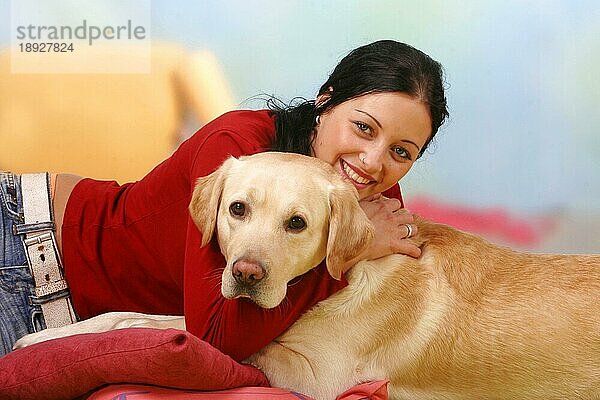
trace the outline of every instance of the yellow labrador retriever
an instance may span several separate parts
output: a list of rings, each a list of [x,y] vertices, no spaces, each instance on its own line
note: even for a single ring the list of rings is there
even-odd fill
[[[391,399],[600,399],[600,256],[540,255],[518,253],[449,227],[417,219],[418,233],[412,240],[423,249],[420,259],[397,255],[359,263],[346,274],[350,285],[313,308],[281,336],[246,361],[262,369],[274,386],[287,387],[320,399],[331,399],[348,388],[363,381],[388,378]],[[222,279],[222,294],[229,298],[247,296],[262,307],[273,307],[283,300],[288,282],[326,258],[330,273],[337,277],[341,265],[363,249],[372,237],[372,226],[358,205],[356,191],[344,182],[328,165],[313,158],[282,153],[265,153],[237,160],[231,159],[213,174],[199,180],[189,209],[207,242],[215,230],[227,264]],[[19,347],[60,336],[134,326],[186,328],[182,318],[125,313],[110,313],[66,327],[32,334],[19,341]]]

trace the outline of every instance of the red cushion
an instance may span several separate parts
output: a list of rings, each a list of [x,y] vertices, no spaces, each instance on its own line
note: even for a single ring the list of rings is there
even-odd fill
[[[336,400],[388,400],[387,384],[390,382],[387,380],[379,380],[377,381],[372,381],[357,385],[347,390],[337,397]]]
[[[264,387],[247,387],[216,391],[207,392],[178,390],[174,389],[140,385],[134,385],[124,384],[122,385],[110,385],[92,394],[87,400],[113,400],[117,399],[164,400],[259,400],[315,400],[307,396],[284,389]]]
[[[244,400],[313,400],[309,397],[289,390],[276,388],[254,387],[247,387],[211,392],[195,392],[161,388],[151,386],[127,384],[123,385],[111,385],[100,390],[91,395],[87,400],[139,399],[150,400],[223,400],[227,399]],[[336,400],[387,400],[387,381],[375,381],[355,386],[338,396]]]
[[[2,398],[35,400],[70,399],[84,394],[105,384],[126,382],[157,385],[174,388],[198,390],[217,390],[248,386],[268,386],[268,382],[262,372],[251,366],[239,364],[207,343],[184,331],[171,329],[167,330],[140,328],[130,328],[95,334],[86,334],[57,339],[30,346],[10,353],[0,359],[0,391]]]

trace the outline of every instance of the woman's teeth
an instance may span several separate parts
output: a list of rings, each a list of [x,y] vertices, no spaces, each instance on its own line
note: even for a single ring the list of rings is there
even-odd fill
[[[370,181],[360,176],[355,172],[344,162],[342,164],[345,172],[351,179],[360,184],[368,184]]]

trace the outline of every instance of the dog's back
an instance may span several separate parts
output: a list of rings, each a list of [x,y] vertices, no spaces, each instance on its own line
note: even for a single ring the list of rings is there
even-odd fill
[[[600,256],[556,255],[540,255],[519,253],[503,247],[493,245],[476,236],[464,233],[447,226],[420,221],[418,240],[423,247],[423,255],[418,261],[407,260],[410,267],[430,272],[428,290],[414,294],[413,298],[431,302],[431,306],[423,306],[423,312],[416,312],[421,318],[438,312],[438,323],[420,326],[402,340],[408,343],[427,337],[429,341],[424,343],[418,359],[389,375],[393,387],[419,387],[440,388],[438,395],[454,393],[455,397],[482,398],[600,398]],[[409,271],[405,268],[393,278],[399,283]],[[389,261],[373,262],[376,267]]]
[[[330,398],[352,385],[365,380],[389,378],[391,398],[442,398],[447,399],[480,398],[558,399],[571,398],[594,399],[600,395],[600,256],[528,255],[493,245],[476,236],[418,219],[419,234],[413,239],[424,251],[419,259],[396,255],[359,264],[348,273],[349,286],[311,310],[277,340],[278,345],[265,349],[261,356],[270,358],[265,371],[273,384],[292,387],[319,398]],[[293,365],[301,370],[290,371]]]

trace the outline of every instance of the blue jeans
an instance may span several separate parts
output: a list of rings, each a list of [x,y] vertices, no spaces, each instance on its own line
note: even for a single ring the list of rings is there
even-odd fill
[[[14,344],[20,337],[46,328],[40,306],[31,304],[30,299],[34,294],[34,285],[32,276],[27,262],[25,250],[20,236],[13,233],[13,224],[24,223],[23,214],[20,176],[10,173],[0,172],[0,356],[10,352]]]

